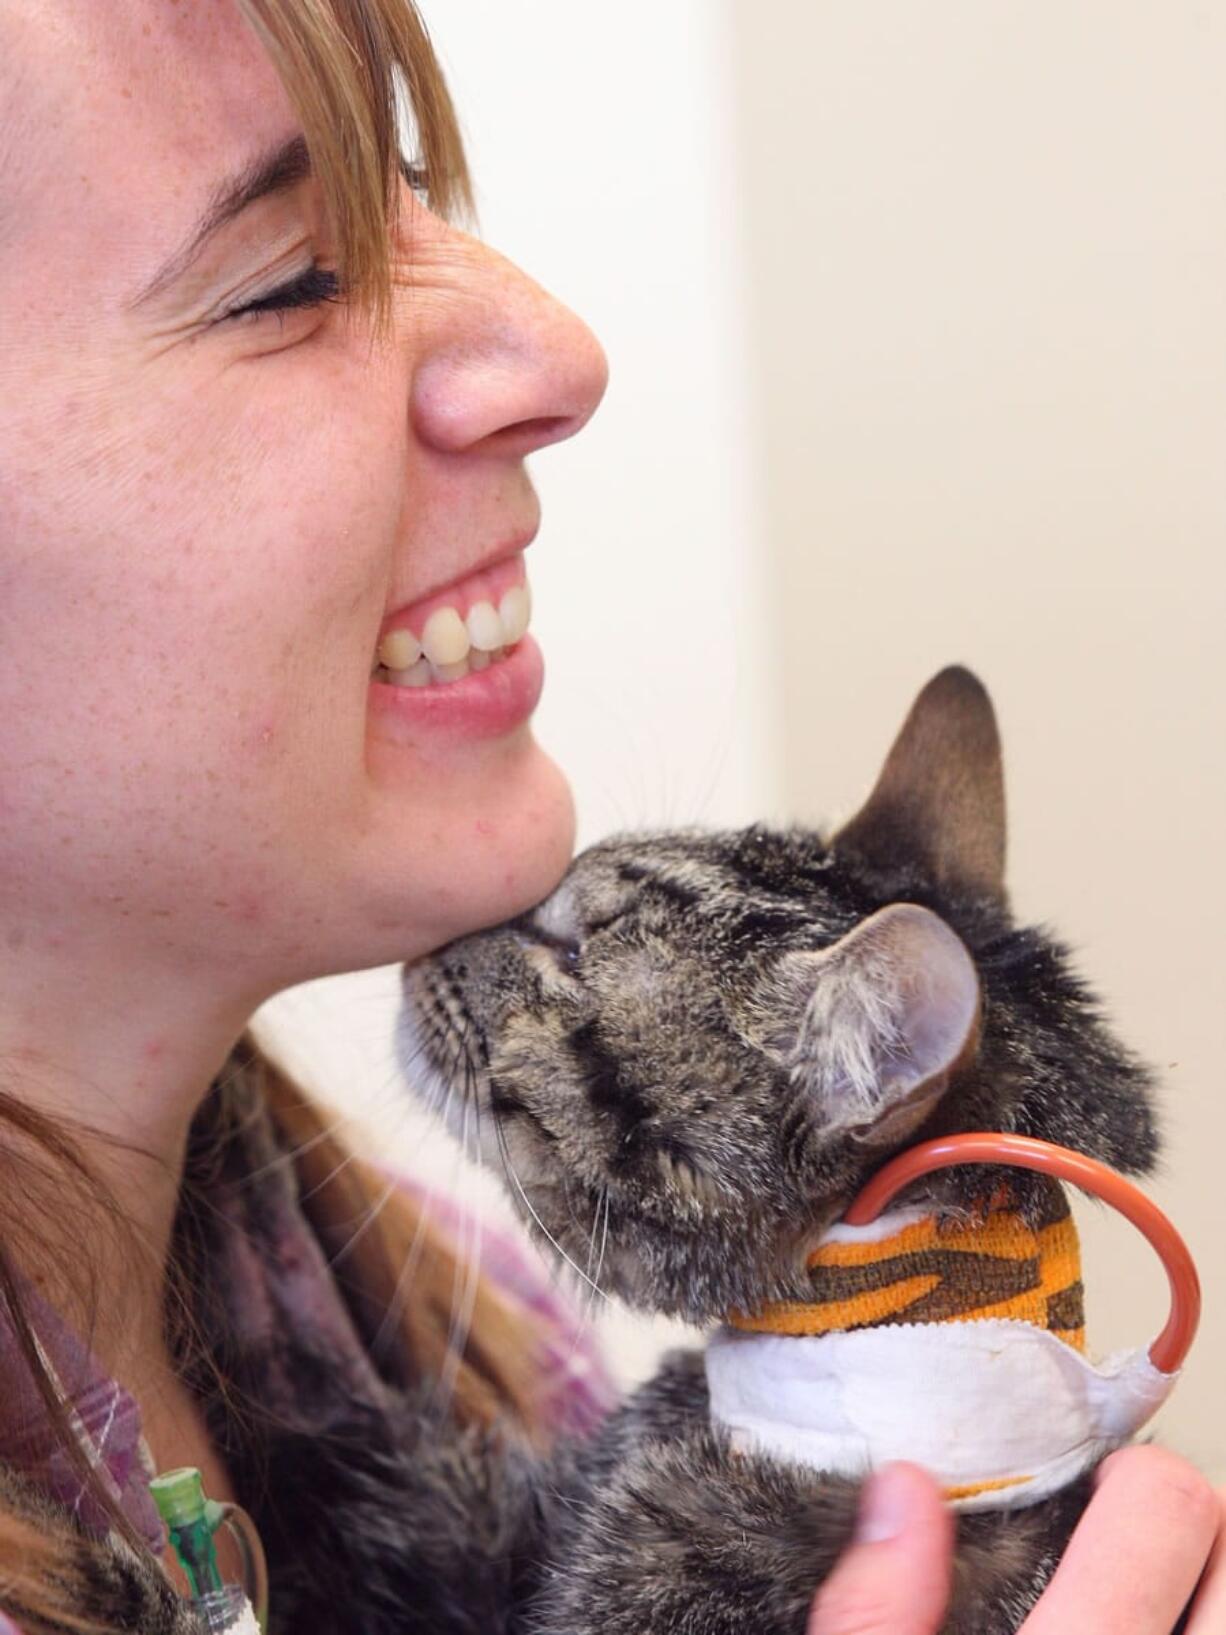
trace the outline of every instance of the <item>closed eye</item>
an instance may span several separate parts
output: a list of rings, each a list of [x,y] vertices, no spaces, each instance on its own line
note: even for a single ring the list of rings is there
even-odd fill
[[[316,307],[326,302],[335,302],[342,298],[339,278],[335,272],[313,265],[296,278],[243,305],[230,309],[221,315],[220,321],[233,321],[241,317],[255,318],[268,313],[279,313],[290,309]]]
[[[338,273],[314,263],[294,278],[258,297],[221,313],[219,322],[232,321],[243,318],[249,322],[271,313],[279,314],[291,309],[318,307],[325,303],[343,301],[345,294]],[[429,178],[425,165],[419,161],[411,161],[402,157],[398,166],[411,191],[423,197],[429,194]]]
[[[516,929],[515,935],[522,945],[547,950],[551,956],[556,967],[565,974],[571,975],[578,965],[581,955],[581,947],[578,941],[549,932],[528,921]]]
[[[588,931],[591,936],[611,928],[625,917],[631,911],[627,908],[618,911],[602,920],[590,922],[588,926]]]

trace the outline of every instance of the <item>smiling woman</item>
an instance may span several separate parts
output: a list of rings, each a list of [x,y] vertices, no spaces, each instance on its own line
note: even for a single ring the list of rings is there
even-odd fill
[[[573,847],[572,795],[530,727],[543,676],[524,561],[540,517],[524,458],[582,429],[606,387],[605,357],[585,325],[460,224],[468,189],[454,115],[420,20],[406,0],[0,0],[0,1235],[0,1631],[200,1635],[172,1582],[150,1475],[199,1466],[209,1496],[250,1510],[268,1556],[270,1635],[494,1635],[514,1623],[514,1600],[542,1561],[535,1529],[557,1491],[524,1450],[591,1427],[610,1403],[601,1367],[548,1287],[504,1244],[477,1258],[452,1252],[448,1203],[351,1153],[330,1120],[254,1041],[248,1023],[268,998],[312,978],[410,962],[536,905],[556,889]],[[1166,1635],[1205,1560],[1217,1522],[1181,1460],[1119,1483],[1072,1553],[1145,1612],[1144,1623],[1102,1622],[1115,1635]],[[912,1471],[909,1548],[889,1489],[822,1629],[870,1629],[866,1585],[894,1589],[901,1611],[877,1627],[930,1635],[940,1622],[948,1555],[937,1488]],[[606,258],[627,285],[667,255],[634,208],[620,160]],[[573,953],[556,924],[542,954],[560,972]],[[1094,1628],[1048,1604],[1040,1628]],[[678,369],[675,415],[704,388]],[[400,93],[419,134],[400,151]],[[651,454],[675,462],[671,429]]]
[[[540,519],[524,456],[580,429],[604,391],[605,359],[588,329],[525,276],[454,223],[470,199],[455,116],[419,17],[403,0],[147,0],[101,9],[91,0],[0,0],[1,307],[0,439],[0,1604],[25,1630],[187,1629],[156,1556],[166,1541],[148,1497],[151,1469],[198,1465],[212,1495],[254,1510],[270,1557],[274,1629],[382,1628],[371,1609],[331,1607],[335,1576],[386,1597],[403,1549],[337,1519],[338,1494],[410,1446],[403,1388],[427,1380],[459,1424],[506,1422],[539,1439],[596,1411],[600,1370],[572,1391],[570,1320],[508,1254],[490,1281],[458,1263],[429,1207],[400,1180],[354,1160],[323,1114],[251,1040],[246,1023],[268,996],[311,977],[400,961],[537,902],[561,876],[574,836],[569,789],[529,730],[543,669],[530,635],[524,555]],[[280,1487],[266,1479],[291,1443],[297,1452]],[[402,152],[403,114],[416,125],[416,152]]]

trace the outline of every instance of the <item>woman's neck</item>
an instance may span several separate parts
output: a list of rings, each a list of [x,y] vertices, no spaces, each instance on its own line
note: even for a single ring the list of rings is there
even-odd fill
[[[179,1043],[172,1055],[166,1035],[149,1035],[135,1041],[127,1055],[100,1046],[87,1075],[69,1054],[0,1039],[5,1074],[2,1085],[14,1115],[6,1118],[0,1105],[0,1173],[7,1171],[13,1183],[0,1189],[0,1218],[12,1207],[13,1218],[2,1223],[14,1266],[73,1327],[87,1326],[91,1351],[106,1370],[126,1385],[141,1358],[153,1358],[159,1371],[168,1360],[163,1330],[166,1271],[192,1120],[238,1036],[228,1032],[209,1047]]]

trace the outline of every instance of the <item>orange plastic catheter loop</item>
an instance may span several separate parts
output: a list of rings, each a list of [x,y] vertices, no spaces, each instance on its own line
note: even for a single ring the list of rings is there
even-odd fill
[[[895,1157],[870,1179],[844,1215],[845,1224],[856,1226],[872,1223],[902,1188],[929,1172],[968,1163],[1004,1164],[1046,1173],[1074,1184],[1118,1209],[1148,1240],[1163,1263],[1170,1284],[1171,1306],[1167,1323],[1149,1349],[1149,1359],[1158,1371],[1169,1374],[1179,1370],[1193,1341],[1199,1322],[1202,1298],[1198,1274],[1187,1247],[1167,1217],[1136,1186],[1101,1162],[1066,1148],[1024,1136],[987,1132],[975,1132],[930,1140]]]

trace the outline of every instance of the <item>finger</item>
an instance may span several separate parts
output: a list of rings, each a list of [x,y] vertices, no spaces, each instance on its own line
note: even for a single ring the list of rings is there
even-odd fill
[[[1214,1543],[1219,1517],[1217,1498],[1206,1480],[1190,1464],[1165,1450],[1147,1445],[1112,1454],[1100,1470],[1096,1493],[1078,1525],[1050,1585],[1023,1626],[1022,1635],[1066,1635],[1071,1628],[1088,1635],[1168,1635],[1190,1598]]]
[[[1217,1495],[1219,1514],[1218,1536],[1195,1599],[1193,1614],[1186,1628],[1186,1635],[1221,1635],[1226,1628],[1226,1489],[1220,1489]]]
[[[949,1594],[953,1532],[952,1520],[934,1480],[917,1466],[901,1463],[884,1466],[864,1484],[855,1537],[815,1599],[806,1635],[935,1635],[944,1618]]]

